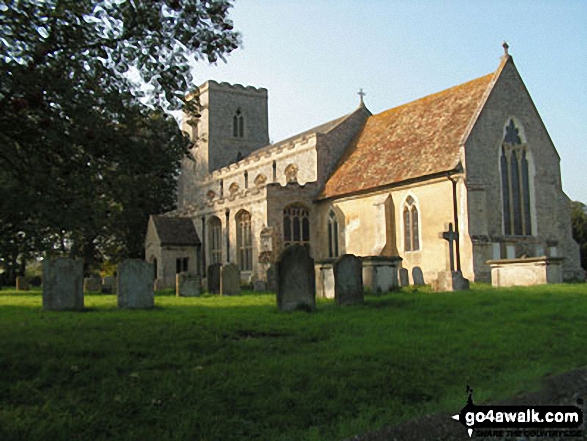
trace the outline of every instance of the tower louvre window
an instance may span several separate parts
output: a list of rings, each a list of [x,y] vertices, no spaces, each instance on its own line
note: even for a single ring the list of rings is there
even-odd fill
[[[237,109],[234,116],[233,117],[233,137],[242,138],[244,137],[244,118],[242,113],[240,109]]]

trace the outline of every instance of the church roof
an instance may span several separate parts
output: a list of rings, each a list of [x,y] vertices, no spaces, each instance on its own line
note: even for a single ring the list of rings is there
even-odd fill
[[[161,242],[161,245],[172,245],[191,246],[198,245],[201,243],[196,231],[192,220],[188,218],[169,217],[158,215],[153,215],[152,217],[156,231]]]
[[[452,170],[459,165],[461,143],[470,123],[474,119],[495,74],[488,75],[369,117],[362,130],[343,155],[334,172],[325,185],[319,198],[327,198],[346,195]]]

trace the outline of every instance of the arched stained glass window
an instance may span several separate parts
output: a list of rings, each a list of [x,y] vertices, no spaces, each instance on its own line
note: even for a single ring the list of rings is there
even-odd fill
[[[222,256],[221,241],[222,227],[221,222],[219,218],[214,216],[209,219],[209,227],[208,231],[209,237],[210,254],[211,264],[218,263],[222,263]]]
[[[417,207],[414,199],[409,195],[404,206],[403,215],[404,237],[404,251],[416,251],[420,250],[419,229],[419,216]]]
[[[245,211],[241,211],[236,215],[237,227],[237,238],[238,260],[239,267],[241,271],[252,271],[252,245],[251,222],[251,216],[249,212]]]
[[[500,151],[500,172],[501,178],[502,208],[503,230],[505,235],[532,235],[530,187],[529,153],[527,145],[523,143],[519,131],[513,119],[505,127],[504,139]]]

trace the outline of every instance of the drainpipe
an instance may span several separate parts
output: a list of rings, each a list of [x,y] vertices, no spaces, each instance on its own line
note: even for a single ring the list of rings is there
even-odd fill
[[[457,271],[461,271],[460,248],[459,221],[458,217],[457,196],[457,181],[453,179],[449,173],[447,173],[447,177],[452,184],[453,194],[453,212],[454,230],[456,234],[455,247],[456,267]]]

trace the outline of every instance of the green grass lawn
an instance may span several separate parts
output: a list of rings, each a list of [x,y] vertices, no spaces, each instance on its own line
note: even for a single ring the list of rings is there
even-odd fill
[[[0,440],[337,440],[438,410],[457,412],[465,404],[467,383],[475,389],[475,402],[500,399],[538,387],[540,378],[587,364],[587,284],[574,284],[498,290],[476,285],[469,293],[434,293],[421,290],[366,297],[365,306],[337,308],[332,301],[318,300],[318,312],[277,313],[274,295],[247,294],[237,297],[178,298],[168,295],[155,296],[155,311],[118,311],[114,295],[85,295],[86,312],[44,312],[40,292],[0,291]]]

